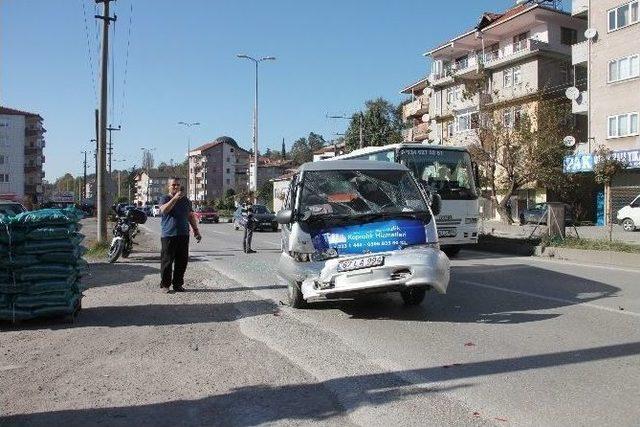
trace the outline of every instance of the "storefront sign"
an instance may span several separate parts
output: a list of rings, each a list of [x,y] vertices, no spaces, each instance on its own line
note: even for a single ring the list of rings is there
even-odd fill
[[[576,154],[565,157],[563,169],[565,173],[592,172],[598,160],[598,157],[592,153],[576,153]],[[640,169],[640,150],[625,150],[623,151],[616,151],[612,152],[612,157],[626,164],[627,169]]]

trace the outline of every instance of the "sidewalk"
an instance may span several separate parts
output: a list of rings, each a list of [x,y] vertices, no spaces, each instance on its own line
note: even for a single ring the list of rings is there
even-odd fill
[[[316,379],[266,345],[243,334],[240,319],[253,318],[273,322],[280,313],[280,306],[229,283],[229,279],[211,270],[205,270],[203,261],[193,256],[186,274],[186,293],[166,294],[159,289],[159,257],[158,242],[143,231],[136,239],[137,243],[130,258],[113,264],[92,259],[82,310],[73,324],[54,321],[26,322],[20,325],[0,324],[2,344],[0,355],[0,425],[48,426],[53,425],[91,426],[254,425],[263,422],[306,422],[319,421],[331,425],[351,425],[346,412]],[[95,226],[89,221],[82,231],[86,234],[95,233]]]
[[[502,237],[525,239],[530,237],[534,232],[533,237],[540,237],[546,233],[547,227],[543,225],[537,227],[537,230],[535,224],[519,225],[515,224],[511,225],[506,225],[498,221],[481,221],[479,225],[480,230],[480,234],[485,234]],[[576,237],[576,229],[579,237],[584,238],[598,240],[609,240],[609,226],[578,226],[575,230],[573,227],[566,227],[566,235]],[[640,231],[632,232],[625,232],[620,225],[614,225],[612,236],[613,240],[626,243],[640,245]]]

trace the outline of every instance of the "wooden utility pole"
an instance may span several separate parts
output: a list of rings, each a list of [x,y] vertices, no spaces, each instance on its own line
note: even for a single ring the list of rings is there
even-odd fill
[[[97,169],[97,192],[96,196],[97,218],[97,243],[107,242],[107,213],[105,183],[106,161],[107,106],[108,90],[108,61],[109,39],[109,24],[118,18],[109,16],[109,8],[110,2],[115,0],[95,0],[95,2],[103,4],[103,15],[95,15],[95,18],[103,20],[101,71],[101,91],[99,125],[99,131],[97,157],[98,168]]]
[[[81,192],[80,191],[82,202],[86,202],[86,189],[87,169],[87,149],[82,152],[84,153],[83,172],[83,179],[82,184],[83,186]]]

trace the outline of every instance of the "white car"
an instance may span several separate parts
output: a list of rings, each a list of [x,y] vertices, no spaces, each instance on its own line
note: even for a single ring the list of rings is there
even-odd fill
[[[617,212],[617,217],[618,221],[623,227],[624,231],[633,231],[640,226],[640,195],[638,195],[630,204],[624,207]]]
[[[152,210],[152,216],[156,217],[160,215],[160,206],[158,205],[153,205]]]

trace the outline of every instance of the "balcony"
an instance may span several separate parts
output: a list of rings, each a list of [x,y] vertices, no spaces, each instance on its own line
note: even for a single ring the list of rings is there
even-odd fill
[[[498,50],[486,53],[485,56],[485,68],[490,69],[501,67],[512,62],[517,61],[542,52],[552,52],[563,55],[571,55],[569,48],[553,48],[547,43],[532,39],[528,39],[504,47]]]
[[[589,96],[589,91],[583,91],[577,99],[572,101],[572,113],[575,114],[584,115],[588,114]]]
[[[589,0],[572,0],[572,16],[577,17],[583,18],[587,18],[589,10]]]
[[[429,80],[432,87],[435,87],[450,84],[454,82],[452,70],[447,69],[442,72],[438,73],[434,73],[430,75]]]
[[[38,172],[42,169],[41,168],[40,166],[25,166],[24,169],[24,173],[29,173]]]
[[[422,141],[426,139],[428,139],[429,133],[429,124],[427,123],[421,123],[412,128],[412,136],[413,140],[418,141]]]
[[[403,111],[402,113],[405,120],[412,117],[418,117],[428,112],[429,102],[428,104],[428,99],[424,99],[427,97],[419,97],[413,101],[403,106]]]
[[[586,65],[588,61],[589,40],[572,45],[572,65],[578,65],[582,64]]]

